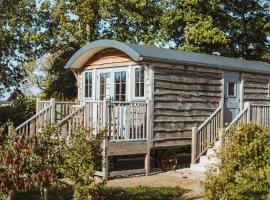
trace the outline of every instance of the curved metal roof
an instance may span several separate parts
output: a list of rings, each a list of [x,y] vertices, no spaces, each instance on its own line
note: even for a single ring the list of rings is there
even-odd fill
[[[245,60],[214,55],[199,53],[187,52],[176,50],[162,48],[143,46],[145,45],[130,44],[112,40],[99,40],[92,42],[88,43],[74,54],[67,63],[65,67],[68,68],[81,68],[87,61],[91,57],[96,53],[104,49],[109,48],[114,48],[119,50],[125,53],[131,57],[135,61],[149,61],[170,63],[174,63],[194,65],[203,66],[214,67],[223,69],[255,72],[266,73],[270,73],[270,64],[265,63],[257,61]]]

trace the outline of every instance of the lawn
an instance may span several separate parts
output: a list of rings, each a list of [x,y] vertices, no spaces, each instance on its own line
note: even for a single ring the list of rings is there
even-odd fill
[[[95,196],[94,200],[116,200],[114,199],[121,200],[168,200],[175,199],[183,195],[187,191],[179,187],[151,187],[141,186],[133,188],[111,187],[106,187],[106,186],[99,190],[98,190]],[[54,200],[70,200],[72,197],[72,192],[73,194],[72,188],[62,187],[55,187],[49,190],[49,200],[53,199]],[[40,190],[36,189],[31,191],[21,191],[16,193],[15,200],[30,200],[28,199],[36,200],[40,200]]]

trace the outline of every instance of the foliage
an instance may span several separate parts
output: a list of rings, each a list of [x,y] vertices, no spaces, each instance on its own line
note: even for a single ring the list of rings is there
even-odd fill
[[[44,126],[39,133],[31,136],[19,135],[13,133],[2,139],[0,147],[0,192],[10,197],[14,196],[15,191],[24,191],[33,190],[35,187],[46,188],[50,187],[53,183],[57,183],[62,179],[70,180],[73,185],[74,183],[74,199],[86,199],[90,197],[98,186],[94,181],[93,175],[97,163],[101,162],[100,158],[101,152],[101,143],[103,132],[101,132],[97,138],[89,139],[89,132],[79,130],[74,132],[72,137],[67,141],[58,138],[59,132],[58,127],[48,126]]]
[[[64,177],[70,180],[74,183],[74,194],[73,196],[75,200],[80,199],[89,199],[94,190],[96,190],[98,185],[94,183],[93,173],[94,175],[96,163],[101,163],[100,156],[102,152],[101,145],[101,141],[104,137],[98,137],[95,139],[89,139],[89,132],[85,131],[75,131],[72,135],[68,145],[64,146],[62,150],[64,154],[64,160],[63,164],[60,169]],[[103,135],[103,132],[101,132],[100,135]]]
[[[18,135],[14,132],[8,135],[5,140],[1,141],[0,158],[0,191],[10,197],[13,197],[15,190],[29,190],[35,186],[47,187],[53,182],[53,178],[57,177],[57,171],[59,160],[62,156],[61,151],[61,141],[59,140],[52,139],[52,136],[57,132],[55,128],[46,128],[45,126],[42,130],[40,135],[33,135],[32,137],[28,137],[24,135]]]
[[[116,199],[121,200],[125,200],[129,199],[136,200],[170,200],[177,199],[183,195],[187,191],[178,187],[156,187],[158,188],[153,187],[141,186],[132,188],[118,187],[117,188],[104,186],[95,191],[95,195],[94,195],[93,199],[114,200]],[[72,198],[73,189],[70,187],[63,186],[59,187],[55,187],[49,188],[48,199],[53,199],[57,200],[70,199]],[[37,200],[41,199],[40,192],[39,194],[38,188],[33,189],[35,190],[29,191],[21,191],[16,193],[14,199],[22,200],[26,200],[30,199]]]
[[[25,96],[21,95],[15,100],[14,100],[10,106],[2,107],[0,107],[0,124],[4,125],[5,124],[9,122],[13,124],[15,127],[19,125],[34,115],[35,111],[35,98],[29,98]]]
[[[183,189],[178,187],[170,188],[172,187],[159,187],[155,188],[155,187],[140,186],[138,187],[132,188],[126,187],[128,188],[116,187],[118,188],[109,187],[105,187],[99,190],[97,195],[102,197],[103,199],[110,200],[116,199],[121,200],[131,199],[138,200],[155,200],[174,199],[178,198],[187,191]]]
[[[36,36],[42,33],[40,31],[41,28],[37,22],[36,9],[36,0],[0,0],[0,57],[0,96],[3,95],[4,90],[8,90],[10,87],[19,85],[24,76],[24,72],[22,68],[23,63],[24,63],[30,59],[34,59],[38,57],[37,51],[37,46],[35,46]],[[29,37],[31,34],[31,38]]]
[[[255,124],[249,124],[247,125],[241,125],[240,128],[235,128],[232,132],[232,136],[228,145],[222,149],[218,156],[221,160],[221,163],[219,167],[220,170],[218,174],[213,173],[209,173],[205,182],[205,194],[207,199],[233,199],[237,200],[266,199],[270,199],[270,194],[269,190],[270,186],[270,179],[269,175],[270,171],[270,131],[262,128]]]

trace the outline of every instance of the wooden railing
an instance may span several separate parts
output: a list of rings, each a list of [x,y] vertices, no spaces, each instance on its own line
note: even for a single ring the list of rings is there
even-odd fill
[[[223,127],[223,105],[220,105],[216,110],[199,128],[195,127],[192,128],[192,164],[195,164],[199,159],[207,150],[209,147],[209,145],[214,143],[218,138],[218,134],[219,129]]]
[[[121,141],[126,141],[147,140],[147,103],[145,102],[136,103],[111,101],[106,100],[104,101],[91,101],[85,102],[83,106],[73,106],[73,112],[68,116],[62,120],[58,124],[61,129],[61,134],[65,136],[71,136],[74,129],[83,128],[86,130],[89,130],[90,136],[94,136],[101,130],[107,130],[108,135],[108,139],[112,142]]]
[[[250,120],[252,121],[256,121],[256,123],[264,127],[270,128],[270,105],[263,105],[253,104],[250,106],[251,112]]]
[[[57,101],[53,98],[50,100],[46,100],[46,101],[38,99],[37,97],[36,104],[36,111],[37,113],[41,110],[50,105],[52,105],[52,107],[54,107],[55,112],[53,115],[54,118],[55,116],[55,123],[60,121],[71,113],[71,110],[72,106],[76,105],[76,102],[70,101]]]
[[[232,135],[232,128],[236,128],[240,126],[239,125],[243,124],[247,124],[252,121],[257,123],[259,125],[268,128],[270,128],[270,105],[263,105],[255,104],[251,104],[248,102],[246,102],[244,106],[244,108],[239,114],[229,125],[225,130],[223,135],[224,139],[222,142],[225,144],[228,144]]]
[[[23,134],[29,136],[35,133],[37,133],[40,128],[44,125],[53,123],[52,112],[54,112],[53,109],[52,105],[48,105],[48,106],[39,111],[39,112],[29,119],[17,127],[15,130],[18,134]]]
[[[147,103],[145,102],[136,103],[126,102],[110,102],[109,105],[109,139],[112,141],[116,141],[133,140],[131,141],[140,140],[146,140],[147,138]]]
[[[72,136],[72,131],[75,131],[85,127],[85,123],[84,116],[85,112],[85,107],[86,106],[82,105],[75,110],[69,115],[63,119],[59,122],[58,123],[58,124],[60,128],[61,134],[60,132],[62,138],[68,138]]]

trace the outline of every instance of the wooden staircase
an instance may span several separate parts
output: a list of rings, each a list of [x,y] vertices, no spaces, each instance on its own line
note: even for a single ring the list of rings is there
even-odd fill
[[[191,170],[204,172],[208,170],[213,170],[216,164],[220,162],[216,157],[216,153],[220,150],[221,146],[229,142],[231,134],[231,128],[243,124],[247,124],[252,121],[264,127],[270,128],[270,105],[249,104],[249,102],[245,102],[244,108],[228,126],[224,130],[223,125],[222,110],[223,108],[219,107],[198,129],[193,127],[192,142],[192,162],[190,166]],[[217,116],[221,116],[221,120],[217,117]],[[215,123],[216,119],[219,123]]]

